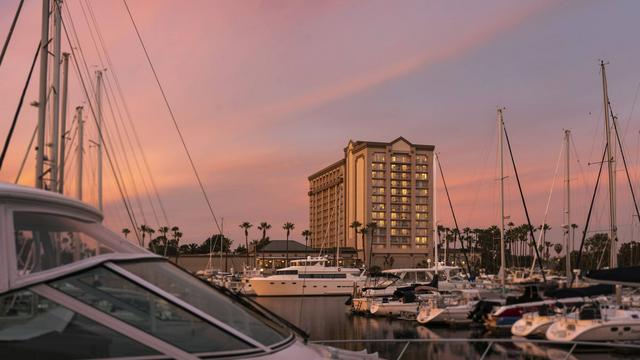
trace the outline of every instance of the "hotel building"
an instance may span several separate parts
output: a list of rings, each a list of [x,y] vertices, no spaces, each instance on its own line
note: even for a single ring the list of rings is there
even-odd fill
[[[342,247],[358,247],[359,257],[368,259],[370,250],[369,241],[372,241],[372,265],[388,266],[391,260],[394,267],[413,266],[431,256],[433,252],[433,161],[434,146],[413,144],[401,137],[391,142],[350,141],[344,151],[344,158],[309,176],[310,245],[315,248],[333,248],[338,244]],[[350,226],[355,220],[364,225],[375,221],[377,228],[365,237],[368,246],[364,247],[361,234],[357,234]]]

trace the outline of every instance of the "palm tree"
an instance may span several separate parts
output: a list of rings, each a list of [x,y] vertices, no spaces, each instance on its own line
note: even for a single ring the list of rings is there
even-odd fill
[[[371,269],[371,263],[373,255],[372,251],[373,247],[373,234],[374,230],[378,227],[376,222],[371,222],[366,225],[366,229],[369,233],[369,253],[367,269]]]
[[[265,222],[261,222],[259,226],[258,225],[258,229],[262,231],[262,238],[260,244],[259,242],[260,248],[264,246],[266,242],[266,232],[272,227],[269,223]],[[256,251],[258,251],[258,246],[256,246]]]
[[[362,225],[363,224],[356,220],[355,222],[354,220],[350,225],[350,228],[353,228],[355,233],[355,243],[356,259],[359,255],[358,251],[358,247],[357,234],[359,233],[359,229]]]
[[[168,242],[169,242],[168,239],[167,234],[169,231],[169,227],[165,226],[163,226],[158,229],[158,230],[162,235],[162,239],[164,243],[164,247],[163,256],[165,257],[167,256]]]
[[[141,224],[138,229],[142,237],[141,240],[140,247],[141,245],[144,249],[145,243],[145,237],[149,228],[148,227],[147,225],[143,224]]]
[[[250,223],[245,221],[238,226],[243,229],[244,229],[245,238],[246,256],[246,266],[249,266],[249,256],[248,237],[248,229],[252,227],[253,225]]]
[[[125,239],[127,239],[127,237],[130,232],[131,231],[127,228],[123,228],[122,231],[122,232],[124,235]]]
[[[149,236],[150,244],[153,242],[151,242],[152,236],[156,231],[152,228],[148,226],[146,226],[146,232],[147,232]],[[154,253],[158,253],[158,249],[153,249],[152,249]],[[154,243],[154,248],[155,248],[155,244]]]
[[[286,266],[289,266],[289,242],[290,230],[294,230],[295,226],[292,222],[287,222],[283,225],[283,229],[286,230]]]
[[[301,234],[305,239],[305,247],[309,246],[308,245],[308,239],[312,232],[307,229],[305,229]]]
[[[176,256],[175,260],[176,264],[178,263],[179,253],[180,255],[180,250],[179,243],[182,236],[183,235],[178,226],[173,226],[171,229],[173,236],[174,241],[175,239],[176,247]]]

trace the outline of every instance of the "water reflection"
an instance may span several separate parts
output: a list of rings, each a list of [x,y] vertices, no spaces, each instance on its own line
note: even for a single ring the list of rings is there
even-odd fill
[[[379,339],[399,340],[395,342],[328,344],[332,346],[355,350],[366,349],[370,352],[378,352],[381,357],[387,359],[395,359],[402,353],[402,359],[423,359],[430,360],[443,359],[464,360],[479,359],[486,353],[485,359],[570,359],[590,360],[595,359],[640,359],[640,351],[630,352],[607,349],[594,349],[580,346],[570,355],[570,347],[562,346],[553,346],[520,340],[519,342],[507,341],[500,342],[500,338],[495,338],[492,345],[485,341],[445,341],[449,339],[486,339],[493,335],[471,326],[457,327],[427,327],[414,321],[352,315],[345,303],[348,297],[257,297],[256,301],[307,332],[311,341],[330,340],[356,340]],[[441,342],[406,343],[403,339],[421,339],[444,340]]]

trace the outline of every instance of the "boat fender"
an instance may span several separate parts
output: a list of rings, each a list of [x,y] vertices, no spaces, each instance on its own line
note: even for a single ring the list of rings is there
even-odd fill
[[[339,268],[338,266],[337,271],[340,272],[341,270],[340,266]]]

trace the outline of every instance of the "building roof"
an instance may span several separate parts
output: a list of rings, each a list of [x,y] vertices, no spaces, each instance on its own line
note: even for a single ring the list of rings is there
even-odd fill
[[[350,142],[355,150],[366,147],[384,147],[389,146],[399,141],[403,141],[416,148],[422,150],[432,151],[435,149],[435,145],[417,144],[412,143],[401,136],[389,142],[362,141],[360,140],[356,141],[350,140]],[[346,154],[348,146],[344,149]]]
[[[312,180],[315,178],[320,176],[345,164],[345,159],[343,158],[328,166],[314,173],[308,177],[308,180]]]
[[[259,250],[261,252],[285,252],[287,248],[287,240],[271,240],[266,245]],[[294,240],[289,240],[288,248],[290,252],[315,252],[316,249],[308,247],[301,243]]]

